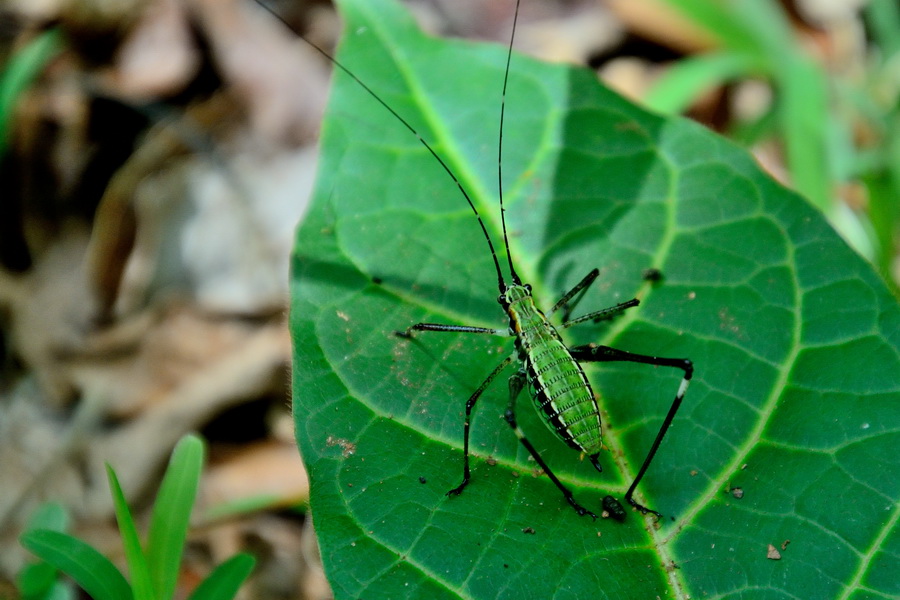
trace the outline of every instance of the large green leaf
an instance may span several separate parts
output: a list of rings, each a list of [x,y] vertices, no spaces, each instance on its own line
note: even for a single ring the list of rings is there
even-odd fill
[[[591,72],[513,57],[504,159],[507,212],[516,267],[545,308],[596,265],[603,273],[578,310],[601,308],[638,295],[643,303],[612,323],[580,326],[563,332],[573,344],[593,341],[636,352],[694,359],[697,372],[681,411],[639,490],[648,504],[671,517],[658,524],[631,512],[624,524],[578,517],[546,476],[535,476],[533,463],[500,416],[508,401],[505,381],[497,380],[478,404],[473,424],[473,481],[459,498],[444,495],[461,480],[463,411],[466,398],[512,348],[511,340],[488,336],[421,332],[412,342],[391,334],[419,320],[504,327],[491,258],[468,205],[423,146],[352,80],[338,73],[323,133],[320,173],[313,204],[298,234],[293,263],[291,326],[294,343],[294,404],[297,438],[312,480],[311,504],[327,572],[337,598],[873,598],[900,593],[892,563],[900,551],[896,499],[900,496],[899,307],[870,268],[844,244],[806,202],[768,178],[745,152],[690,122],[647,114],[599,85]],[[390,0],[344,0],[341,5],[349,24],[339,58],[431,142],[468,189],[496,242],[500,239],[496,187],[496,139],[504,49],[426,38]],[[679,372],[639,365],[610,364],[588,369],[606,415],[603,476],[549,433],[526,398],[519,402],[519,422],[557,475],[593,510],[608,492],[621,497],[649,447],[678,386]],[[653,285],[640,277],[647,267],[661,268],[665,280]],[[782,554],[778,561],[766,557],[770,543]]]

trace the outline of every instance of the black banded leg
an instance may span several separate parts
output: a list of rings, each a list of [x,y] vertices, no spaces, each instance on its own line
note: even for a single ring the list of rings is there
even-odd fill
[[[471,414],[475,404],[484,391],[493,380],[512,360],[512,355],[498,365],[470,397],[466,403],[466,407],[464,427],[464,472],[463,479],[460,485],[453,489],[447,492],[447,495],[459,495],[469,482],[470,478],[469,453],[469,445]]]
[[[464,427],[464,474],[461,484],[447,492],[447,495],[459,495],[470,481],[469,448],[471,413],[477,401],[487,387],[493,380],[511,361],[514,357],[510,356],[497,366],[494,370],[482,383],[466,402],[466,407]],[[405,331],[394,331],[395,336],[410,339],[413,331],[425,331],[486,334],[497,335],[509,335],[509,331],[504,329],[497,329],[481,327],[431,323],[419,323],[409,326]]]
[[[684,375],[674,399],[666,416],[648,453],[634,480],[625,494],[625,500],[632,506],[639,510],[644,514],[651,513],[661,519],[661,514],[642,505],[633,499],[634,491],[646,472],[670,426],[680,406],[693,374],[693,366],[691,361],[687,359],[679,359],[665,358],[636,354],[605,346],[586,345],[570,348],[571,355],[578,361],[599,362],[612,362],[616,361],[640,363],[682,369]]]
[[[505,418],[519,440],[543,470],[563,494],[566,500],[575,510],[581,516],[589,515],[596,521],[597,515],[583,507],[576,502],[572,493],[553,473],[530,442],[525,436],[523,431],[518,427],[515,416],[515,403],[518,396],[526,384],[526,373],[521,370],[509,378],[509,388],[510,394],[508,407],[505,413]]]
[[[403,331],[394,331],[394,334],[403,338],[412,338],[412,331],[431,331],[442,332],[471,333],[501,335],[509,335],[509,330],[469,326],[429,323],[418,323],[409,327]]]
[[[595,268],[590,272],[578,283],[561,298],[551,309],[547,315],[551,315],[563,307],[562,323],[567,323],[571,314],[583,297],[589,287],[596,279],[599,275],[599,269]],[[577,295],[574,301],[572,299]]]
[[[597,322],[610,319],[628,309],[639,305],[640,301],[636,298],[620,303],[611,307],[592,312],[572,320],[565,321],[562,325],[565,328],[587,321]]]
[[[599,271],[596,267],[590,272],[555,304],[548,314],[552,314],[562,308],[563,312],[561,320],[564,328],[586,321],[599,321],[609,319],[627,309],[639,305],[639,300],[633,299],[608,308],[592,312],[570,321],[571,314],[583,297],[587,290],[599,275]]]

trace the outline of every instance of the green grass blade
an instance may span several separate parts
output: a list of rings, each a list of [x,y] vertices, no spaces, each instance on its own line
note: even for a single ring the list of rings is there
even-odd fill
[[[16,101],[21,93],[26,89],[48,61],[62,49],[61,33],[54,29],[42,33],[22,49],[14,54],[0,75],[0,156],[5,152],[10,123],[13,116]]]
[[[757,46],[772,65],[777,65],[788,56],[798,52],[794,31],[786,14],[777,1],[769,0],[734,0],[729,9],[735,19],[742,24],[753,38]]]
[[[870,204],[869,211],[878,246],[875,258],[875,263],[887,283],[893,281],[892,272],[895,257],[894,246],[896,223],[900,222],[900,186],[897,185],[900,180],[893,179],[888,172],[879,172],[864,178]]]
[[[148,562],[144,554],[138,532],[125,497],[113,468],[107,464],[106,468],[109,483],[114,502],[114,507],[125,554],[129,569],[131,584],[135,600],[153,600],[157,598],[165,598],[155,593],[148,568]]]
[[[196,435],[189,435],[182,438],[175,447],[155,502],[148,537],[146,554],[154,587],[160,598],[170,598],[174,592],[180,570],[180,564],[192,509],[198,488],[204,453],[203,442]]]
[[[757,66],[757,61],[745,55],[731,52],[716,52],[682,60],[670,68],[654,85],[644,99],[644,103],[649,109],[669,114],[676,114],[684,111],[703,93],[716,86],[753,71]]]
[[[728,48],[743,54],[757,57],[762,56],[762,49],[753,28],[739,18],[734,9],[734,3],[725,4],[714,0],[664,0],[667,4],[720,41],[723,47]]]
[[[230,558],[218,566],[194,591],[187,600],[223,600],[233,598],[237,593],[240,587],[250,574],[255,564],[255,559],[247,553],[240,553]]]
[[[722,47],[753,58],[757,61],[775,65],[793,50],[794,43],[790,26],[782,10],[772,0],[736,0],[725,3],[714,0],[664,0],[673,8],[720,41]]]
[[[778,110],[787,153],[787,163],[794,187],[828,216],[834,212],[834,182],[826,152],[829,142],[826,128],[829,122],[828,91],[824,73],[811,59],[796,54],[786,57],[775,76],[775,85],[780,96]]]
[[[20,540],[22,545],[41,559],[67,574],[95,600],[130,600],[133,596],[128,582],[110,561],[96,550],[81,540],[60,532],[48,530],[35,530],[24,533]]]
[[[214,521],[239,518],[255,512],[283,509],[284,500],[282,496],[275,494],[259,494],[245,498],[240,498],[216,504],[208,508],[202,517],[203,521]]]

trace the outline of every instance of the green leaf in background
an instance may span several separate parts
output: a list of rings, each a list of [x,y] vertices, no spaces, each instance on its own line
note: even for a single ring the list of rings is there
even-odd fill
[[[186,435],[175,446],[154,505],[148,537],[146,554],[154,589],[160,598],[172,598],[180,570],[180,564],[203,463],[204,451],[202,439],[194,435]]]
[[[68,575],[95,600],[129,600],[133,597],[130,586],[124,577],[109,560],[85,542],[61,532],[49,530],[31,530],[21,536],[20,543],[28,550],[40,558]]]
[[[229,599],[234,597],[242,584],[250,574],[255,564],[255,559],[248,554],[239,553],[217,566],[210,575],[206,577],[190,596],[188,600],[210,600]]]
[[[632,512],[624,524],[578,517],[546,476],[535,476],[534,464],[501,418],[509,392],[501,377],[480,400],[473,421],[473,480],[459,498],[444,495],[461,479],[463,410],[469,395],[513,347],[500,337],[424,333],[409,342],[391,334],[419,320],[504,327],[491,260],[470,209],[422,145],[349,78],[337,74],[323,134],[321,166],[314,201],[297,235],[292,272],[293,390],[297,440],[311,475],[311,505],[325,565],[336,598],[876,598],[900,594],[895,562],[900,550],[897,502],[900,492],[900,309],[881,281],[805,201],[768,178],[745,152],[687,120],[650,115],[600,86],[591,72],[514,57],[508,95],[504,163],[507,213],[516,268],[545,309],[596,265],[602,276],[578,307],[586,313],[639,295],[643,303],[613,322],[564,330],[568,342],[607,344],[634,352],[694,359],[697,371],[685,402],[639,490],[648,505],[672,517],[657,524]],[[345,0],[340,4],[349,26],[338,58],[429,140],[460,178],[499,244],[495,155],[504,48],[423,37],[406,14],[390,0]],[[587,366],[605,414],[603,475],[550,434],[526,399],[519,404],[519,423],[557,475],[593,510],[608,492],[621,497],[646,453],[677,389],[680,373],[636,364]],[[648,267],[660,268],[665,278],[655,285],[640,279]],[[768,558],[770,544],[781,559]]]

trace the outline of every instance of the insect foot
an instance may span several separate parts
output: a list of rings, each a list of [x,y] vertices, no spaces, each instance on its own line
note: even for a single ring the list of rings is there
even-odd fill
[[[461,494],[462,490],[466,487],[469,481],[467,476],[460,485],[450,490],[445,494],[448,496],[457,496]]]
[[[567,496],[566,498],[570,504],[576,511],[580,516],[590,516],[595,521],[598,517],[597,515],[583,507],[576,502],[572,496]]]
[[[662,514],[659,512],[651,509],[639,503],[631,497],[627,497],[627,500],[631,506],[638,510],[645,515],[649,513],[653,515],[658,522],[662,518]]]

